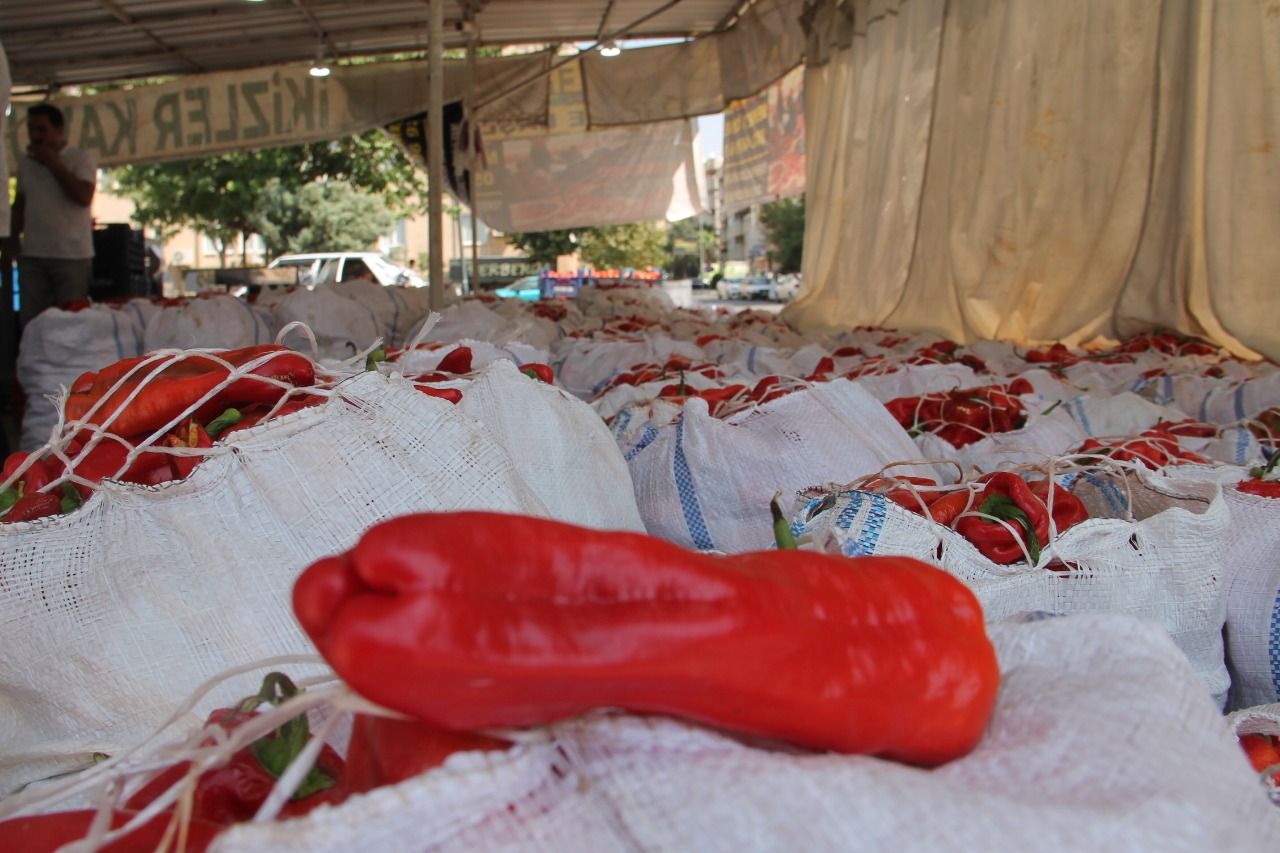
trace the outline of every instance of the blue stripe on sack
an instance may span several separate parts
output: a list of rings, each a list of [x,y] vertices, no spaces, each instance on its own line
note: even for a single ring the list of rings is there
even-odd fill
[[[592,392],[592,397],[599,395],[600,393],[614,378],[620,374],[621,370],[614,370],[610,375],[593,387]]]
[[[523,366],[524,362],[520,359],[518,355],[505,346],[501,350],[509,355],[510,355],[518,368]]]
[[[1244,405],[1244,395],[1245,383],[1241,382],[1236,388],[1234,396],[1234,407],[1235,415],[1238,420],[1244,420],[1246,416]]]
[[[748,372],[754,375],[755,371],[755,364],[756,354],[758,347],[753,345],[748,351],[747,366]]]
[[[651,426],[647,426],[637,444],[624,454],[624,461],[630,462],[633,458],[641,452],[655,440],[659,433],[657,429]]]
[[[884,495],[877,494],[870,496],[870,511],[862,532],[857,541],[858,553],[862,555],[873,555],[886,520],[887,512],[887,501]]]
[[[1275,699],[1280,699],[1280,593],[1278,593],[1273,608],[1271,619],[1269,642],[1268,646]]]
[[[1164,399],[1165,404],[1174,400],[1173,380],[1171,376],[1166,375],[1163,377]]]
[[[837,517],[835,524],[838,530],[847,531],[851,528],[853,521],[860,509],[864,499],[864,494],[860,492],[853,492],[848,494],[849,501]]]
[[[695,547],[701,550],[709,550],[715,547],[706,525],[696,493],[692,477],[683,448],[683,432],[684,422],[682,418],[677,427],[673,472],[687,527]]]
[[[119,321],[118,312],[114,311],[109,311],[113,326],[113,335],[119,360],[125,358],[123,345],[119,331]]]
[[[1137,393],[1139,391],[1147,384],[1147,378],[1140,376],[1135,380],[1130,387],[1130,391]]]
[[[1088,419],[1086,411],[1083,404],[1083,397],[1077,397],[1072,403],[1078,415],[1077,419],[1085,431],[1088,436],[1093,436],[1094,434]]]
[[[1211,391],[1204,394],[1199,409],[1198,420],[1202,422],[1207,422],[1207,412],[1209,400],[1213,392]]]
[[[1122,517],[1127,504],[1122,493],[1114,484],[1109,484],[1092,474],[1084,474],[1085,480],[1099,489],[1116,517]]]
[[[619,438],[625,431],[632,418],[632,411],[628,409],[622,411],[615,419],[612,430],[615,439]]]
[[[1244,465],[1246,461],[1247,451],[1251,433],[1246,429],[1241,428],[1237,430],[1237,443],[1235,457],[1236,464]]]
[[[1060,480],[1060,484],[1062,488],[1069,491],[1076,480],[1081,476],[1081,472],[1076,471],[1062,476]]]

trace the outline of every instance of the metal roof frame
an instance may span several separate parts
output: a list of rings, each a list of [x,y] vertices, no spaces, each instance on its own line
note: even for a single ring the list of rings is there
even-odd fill
[[[144,0],[5,0],[0,11],[0,39],[7,53],[15,87],[34,90],[311,61],[321,54],[327,60],[395,54],[420,55],[427,49],[431,0]],[[625,33],[628,38],[695,37],[727,29],[754,0],[435,0],[443,4],[445,49],[465,47],[473,31],[481,46],[598,41],[636,21],[643,21]]]

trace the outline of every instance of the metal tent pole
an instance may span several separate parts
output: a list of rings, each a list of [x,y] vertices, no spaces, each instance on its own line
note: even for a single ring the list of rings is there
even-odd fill
[[[478,248],[478,238],[479,228],[477,171],[479,163],[477,145],[479,138],[478,123],[474,112],[476,101],[475,93],[476,83],[476,48],[477,36],[473,29],[468,40],[466,106],[464,112],[469,135],[468,150],[471,156],[469,198],[471,221],[471,289],[477,292],[480,288],[480,270]]]
[[[443,157],[444,136],[443,119],[443,12],[444,0],[430,0],[430,12],[428,49],[429,53],[428,128],[429,258],[429,304],[432,311],[440,311],[444,306],[443,209],[444,172]]]

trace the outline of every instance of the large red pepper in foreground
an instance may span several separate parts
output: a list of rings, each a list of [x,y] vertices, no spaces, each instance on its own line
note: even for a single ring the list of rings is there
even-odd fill
[[[371,528],[351,552],[316,562],[301,575],[292,595],[297,618],[322,654],[352,688],[375,702],[445,728],[465,730],[545,724],[603,706],[678,716],[742,733],[778,739],[811,748],[879,755],[929,767],[957,758],[976,746],[994,706],[999,677],[995,653],[984,631],[982,610],[972,592],[949,574],[913,559],[876,557],[858,559],[790,550],[710,557],[640,534],[598,531],[543,519],[476,512],[402,516]]]

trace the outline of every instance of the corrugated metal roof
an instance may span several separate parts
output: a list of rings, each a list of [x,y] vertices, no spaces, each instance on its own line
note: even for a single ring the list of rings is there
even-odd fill
[[[0,39],[7,53],[15,86],[41,87],[254,67],[313,59],[322,48],[328,58],[422,51],[427,47],[429,0],[163,0],[4,0],[0,7]],[[741,0],[444,0],[446,47],[461,47],[467,42],[463,22],[471,8],[482,45],[592,41],[600,31],[609,34],[665,6],[671,6],[635,28],[627,37],[697,36],[724,26],[747,3]]]

